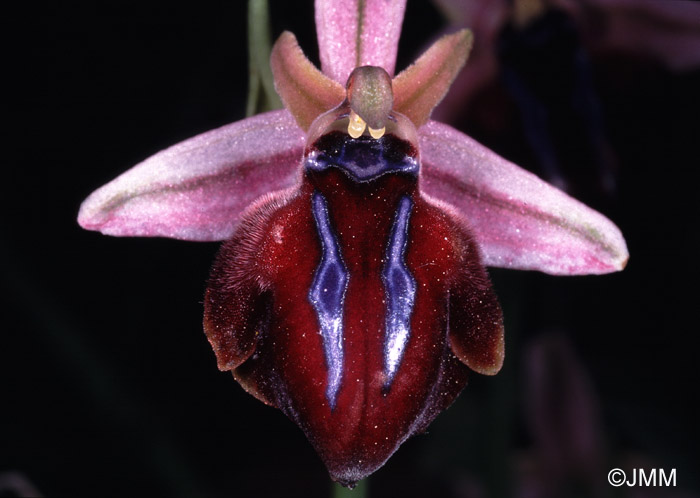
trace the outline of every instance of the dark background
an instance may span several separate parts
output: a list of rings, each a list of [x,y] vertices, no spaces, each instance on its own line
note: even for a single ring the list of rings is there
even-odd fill
[[[0,472],[19,471],[46,496],[329,496],[331,486],[326,471],[300,430],[280,413],[246,395],[228,374],[220,373],[201,329],[202,299],[209,267],[219,244],[153,239],[119,239],[81,230],[75,221],[80,202],[92,191],[156,151],[201,132],[243,118],[248,75],[245,2],[129,2],[62,5],[42,2],[6,13],[4,80],[11,85],[4,97],[4,149],[11,152],[3,167],[0,245],[2,312],[0,339]],[[568,343],[590,379],[604,447],[598,484],[607,494],[606,472],[633,460],[648,468],[677,468],[678,486],[699,492],[698,455],[697,289],[699,242],[697,233],[698,121],[697,74],[671,72],[652,62],[622,57],[594,59],[591,79],[605,118],[605,134],[615,158],[616,189],[603,193],[595,180],[598,170],[568,172],[578,198],[608,215],[624,232],[632,258],[625,272],[599,277],[552,277],[536,273],[490,270],[506,313],[507,364],[494,379],[476,376],[452,408],[439,417],[427,435],[411,439],[369,482],[369,496],[503,496],[523,494],[518,462],[537,462],[537,440],[528,424],[527,370],[523,358],[544,336]],[[512,160],[538,171],[522,133],[516,107],[498,81],[484,93],[474,114],[460,122],[466,131]],[[444,24],[439,14],[427,3],[409,1],[398,67],[404,67]],[[312,2],[273,2],[273,35],[287,29],[294,31],[307,54],[317,62]]]

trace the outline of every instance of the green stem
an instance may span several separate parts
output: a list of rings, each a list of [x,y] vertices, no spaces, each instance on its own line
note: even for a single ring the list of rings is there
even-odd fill
[[[250,116],[258,112],[281,108],[282,104],[274,88],[274,83],[269,61],[270,57],[271,45],[269,6],[267,0],[249,0],[248,7],[248,38],[249,60],[249,90],[246,114]]]
[[[340,485],[336,483],[333,483],[332,498],[368,498],[368,479],[363,480],[358,482],[354,489],[349,489]]]

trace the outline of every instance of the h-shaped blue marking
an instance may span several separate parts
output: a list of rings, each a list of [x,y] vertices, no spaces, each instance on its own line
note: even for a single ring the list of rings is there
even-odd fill
[[[349,279],[349,273],[343,261],[338,240],[331,225],[326,198],[316,191],[312,197],[312,211],[321,243],[322,253],[321,260],[315,274],[308,297],[317,314],[328,373],[326,395],[332,410],[335,406],[343,374],[343,317],[345,294]],[[384,284],[387,306],[385,322],[384,360],[385,388],[389,388],[394,379],[402,360],[410,335],[410,321],[415,301],[416,283],[405,263],[405,254],[408,242],[408,231],[412,202],[409,197],[402,197],[392,225],[389,241],[386,251],[386,261],[382,271],[382,280]]]
[[[328,371],[326,395],[332,410],[335,406],[343,374],[343,314],[345,294],[349,278],[348,271],[343,261],[337,237],[332,228],[328,212],[327,202],[322,194],[315,192],[312,198],[312,211],[321,243],[322,251],[321,260],[313,280],[308,297],[317,314]]]

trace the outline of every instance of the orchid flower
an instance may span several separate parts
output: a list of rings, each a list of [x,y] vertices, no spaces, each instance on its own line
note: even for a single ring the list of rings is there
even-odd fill
[[[422,431],[464,388],[469,370],[492,376],[502,367],[504,348],[502,313],[483,265],[533,270],[559,275],[596,274],[622,270],[628,257],[623,237],[608,219],[448,126],[428,119],[467,58],[472,38],[466,29],[440,39],[410,67],[393,77],[405,0],[316,0],[316,19],[322,72],[305,57],[291,32],[282,33],[272,50],[271,62],[276,88],[286,108],[252,117],[194,137],[151,157],[93,193],[82,205],[78,222],[85,228],[116,236],[161,236],[200,241],[225,240],[215,261],[205,299],[204,328],[222,370],[230,370],[245,390],[265,403],[277,407],[299,425],[322,458],[334,480],[349,486],[378,469],[408,437]]]

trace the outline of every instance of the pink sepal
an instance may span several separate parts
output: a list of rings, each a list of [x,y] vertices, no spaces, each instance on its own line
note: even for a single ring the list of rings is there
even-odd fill
[[[304,134],[287,110],[280,110],[259,115],[204,133],[157,153],[92,193],[81,206],[77,222],[84,228],[116,236],[159,236],[179,239],[204,241],[223,240],[230,237],[239,221],[241,214],[249,204],[264,194],[293,186],[299,179],[299,167],[304,145]]]
[[[399,38],[405,10],[405,0],[315,0],[315,17],[322,70],[327,75],[344,85],[353,69],[360,66],[369,65],[383,67],[392,77],[394,73]]]
[[[533,175],[501,157],[452,127],[430,120],[419,132],[422,159],[421,188],[426,195],[452,205],[470,226],[481,248],[484,263],[489,266],[528,270],[536,270],[556,275],[602,274],[622,270],[628,259],[627,247],[619,229],[607,218]]]

